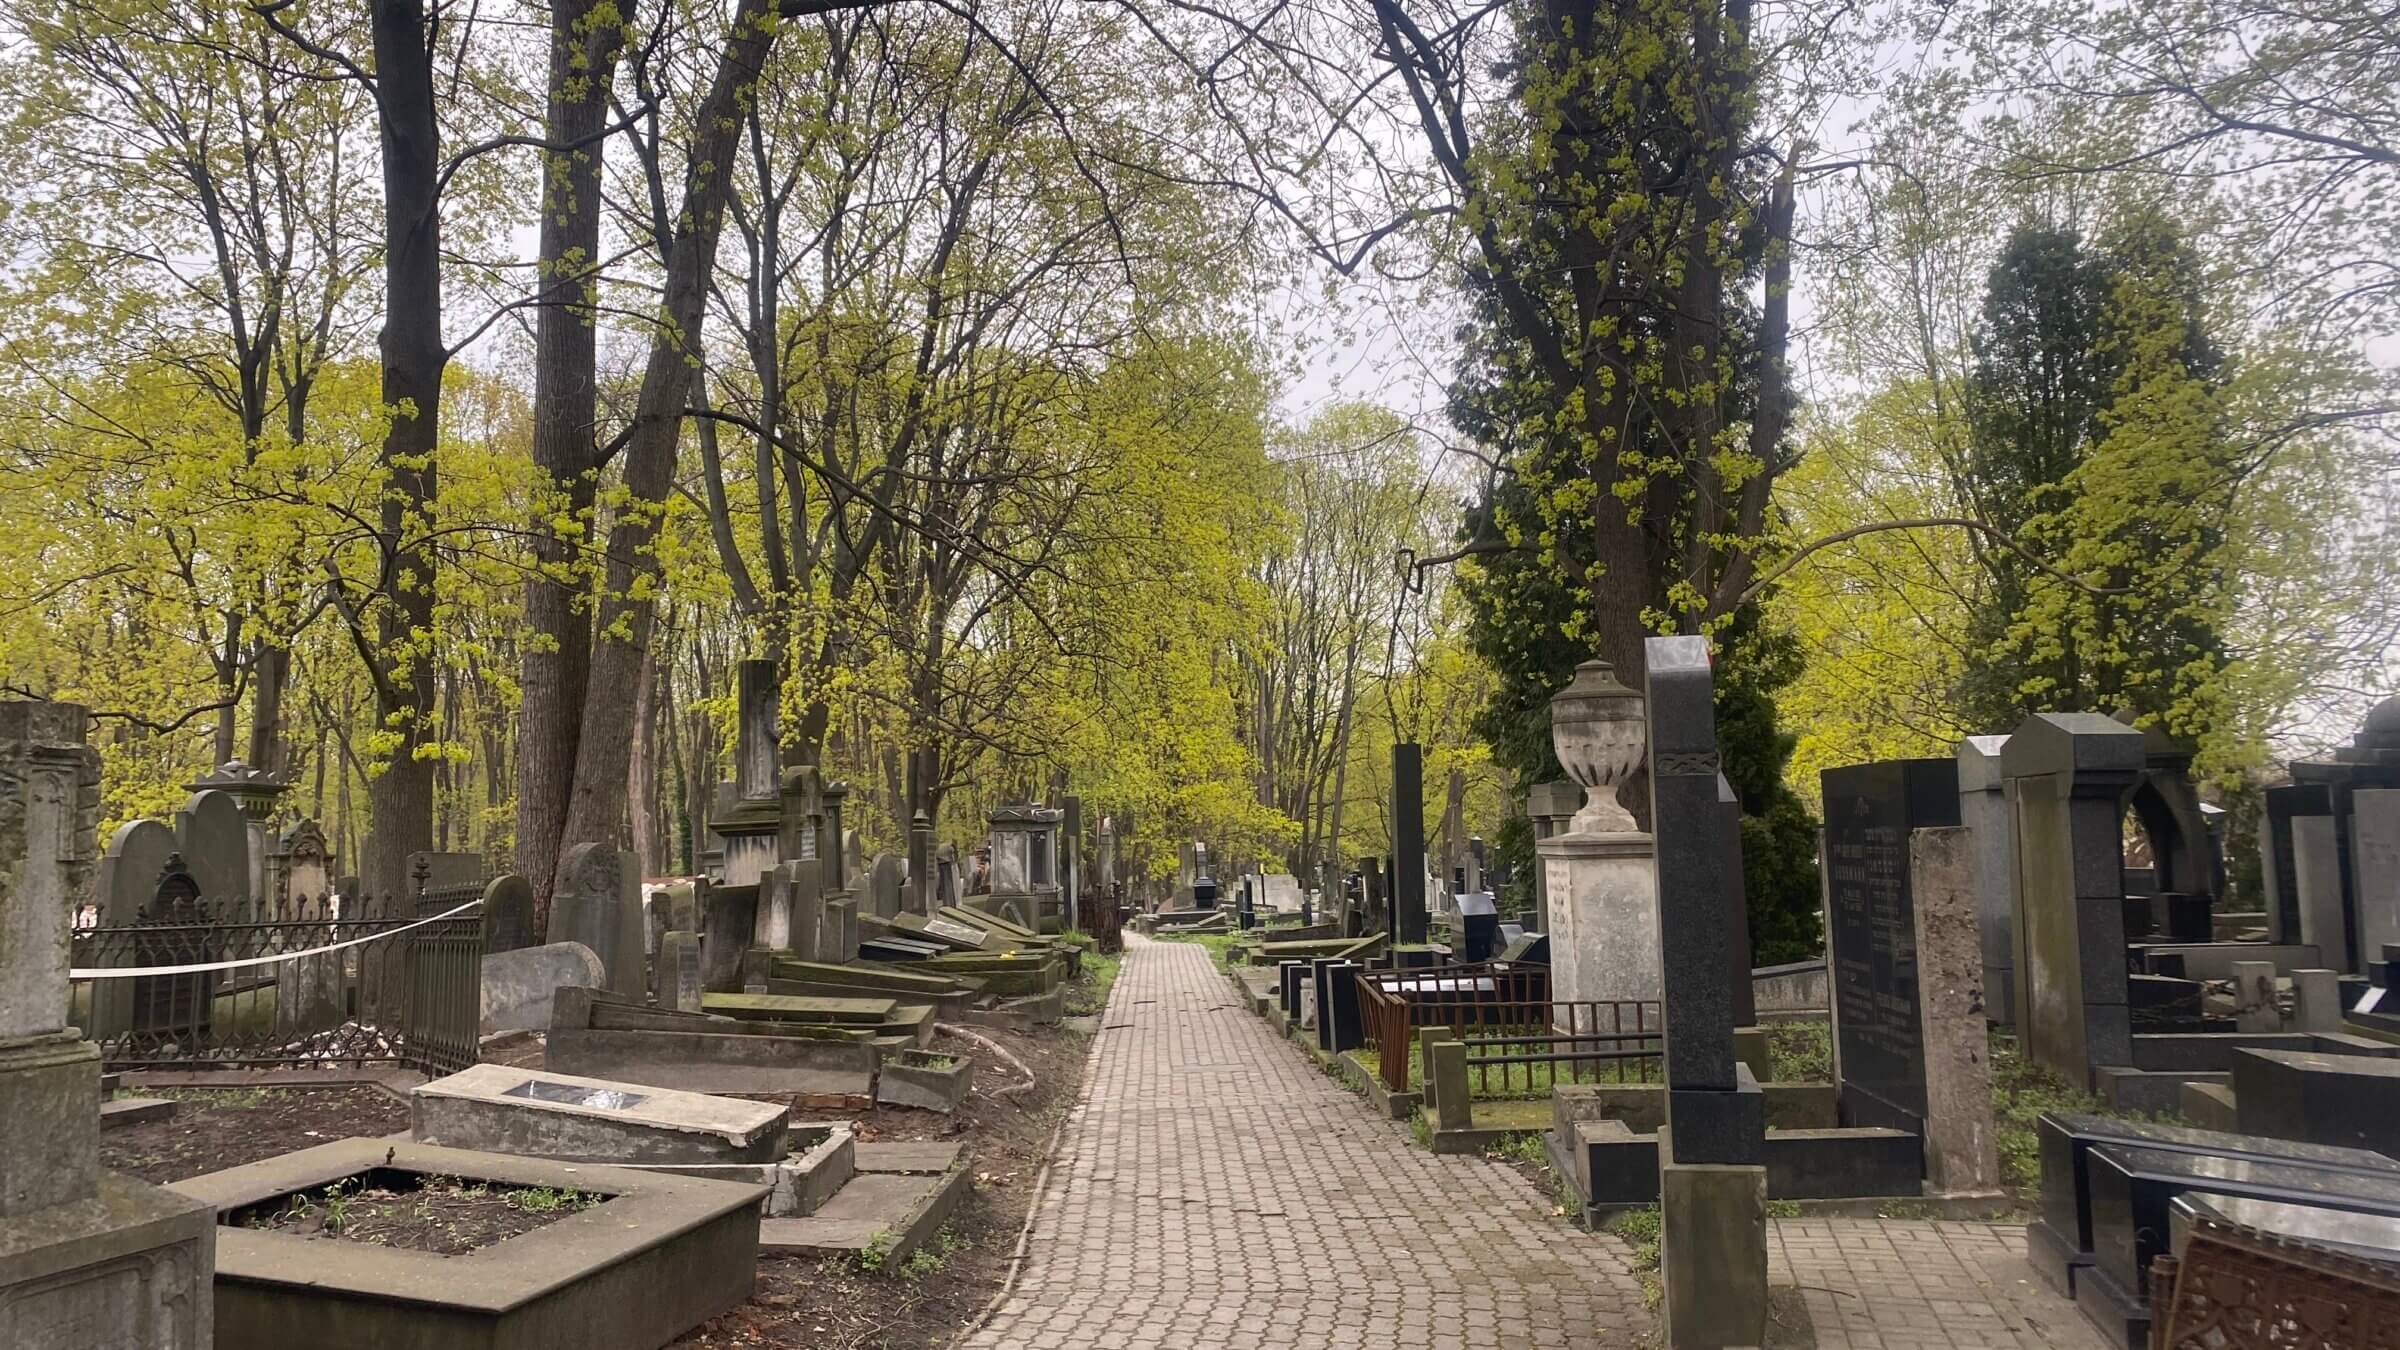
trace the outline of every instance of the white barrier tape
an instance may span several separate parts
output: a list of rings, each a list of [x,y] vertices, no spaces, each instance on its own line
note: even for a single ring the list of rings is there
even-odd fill
[[[338,951],[395,936],[419,927],[453,917],[483,903],[480,897],[447,911],[400,927],[337,943],[300,951],[224,962],[150,967],[124,968],[71,969],[70,979],[83,980],[177,975],[246,968],[291,961]]]

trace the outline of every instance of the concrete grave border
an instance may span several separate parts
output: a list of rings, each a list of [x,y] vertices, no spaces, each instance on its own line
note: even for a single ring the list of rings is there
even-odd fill
[[[175,1183],[168,1189],[212,1205],[218,1214],[215,1314],[220,1345],[339,1345],[355,1350],[429,1347],[528,1350],[575,1344],[595,1350],[658,1346],[747,1300],[753,1291],[762,1187],[614,1167],[574,1164],[371,1139],[350,1139]],[[608,1193],[610,1201],[474,1252],[452,1256],[231,1226],[223,1219],[238,1210],[377,1169]]]

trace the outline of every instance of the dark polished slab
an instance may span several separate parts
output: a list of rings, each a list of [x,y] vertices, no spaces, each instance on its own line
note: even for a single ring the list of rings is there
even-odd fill
[[[2374,1152],[2077,1113],[2046,1113],[2037,1126],[2041,1161],[2042,1201],[2031,1248],[2037,1265],[2064,1290],[2074,1284],[2076,1268],[2091,1264],[2093,1247],[2087,1153],[2096,1144],[2114,1143],[2195,1154],[2263,1159],[2307,1164],[2324,1171],[2400,1179],[2400,1162]]]
[[[2147,1297],[2147,1273],[2152,1260],[2169,1249],[2169,1207],[2178,1196],[2197,1193],[2313,1206],[2400,1219],[2400,1174],[2377,1174],[2332,1169],[2296,1161],[2194,1153],[2114,1143],[2097,1143],[2088,1152],[2093,1267],[2137,1300]]]
[[[2196,1224],[2212,1223],[2234,1225],[2288,1241],[2400,1268],[2400,1217],[2340,1210],[2317,1205],[2191,1192],[2178,1197],[2170,1207],[2170,1227],[2175,1248],[2180,1251],[2183,1233]]]
[[[2400,1060],[2339,1053],[2253,1049],[2239,1053],[2233,1066],[2238,1122],[2245,1131],[2324,1145],[2389,1152],[2400,1151]]]

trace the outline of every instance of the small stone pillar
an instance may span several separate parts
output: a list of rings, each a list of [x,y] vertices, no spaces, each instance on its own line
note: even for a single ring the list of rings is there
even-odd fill
[[[12,1346],[107,1346],[115,1350],[206,1350],[212,1341],[215,1216],[212,1206],[98,1168],[100,1051],[65,1023],[70,1000],[70,931],[75,908],[91,902],[100,782],[99,757],[85,744],[86,711],[75,705],[40,702],[0,702],[0,1338]]]
[[[936,907],[934,870],[933,866],[934,830],[931,819],[922,808],[913,814],[909,831],[906,910],[919,915],[930,916]]]
[[[2014,1025],[2014,840],[2000,760],[2008,737],[2001,735],[1964,737],[1955,749],[1961,823],[1970,833],[1970,859],[1984,969],[1987,1021],[1997,1025]]]

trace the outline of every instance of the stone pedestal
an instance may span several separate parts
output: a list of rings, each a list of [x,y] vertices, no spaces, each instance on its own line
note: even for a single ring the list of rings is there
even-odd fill
[[[1660,999],[1658,910],[1651,835],[1640,832],[1576,832],[1555,835],[1536,844],[1548,906],[1553,999],[1560,1002]]]
[[[1670,1134],[1659,1135],[1662,1226],[1660,1248],[1667,1346],[1672,1350],[1722,1350],[1726,1347],[1764,1345],[1768,1302],[1766,1235],[1766,1170],[1763,1165],[1676,1163]]]
[[[112,1350],[206,1350],[212,1339],[215,1216],[211,1207],[97,1168],[100,1052],[63,1024],[69,1000],[69,923],[73,909],[91,900],[99,779],[98,757],[84,744],[85,713],[71,704],[0,703],[0,1347],[108,1347]]]
[[[2014,839],[2001,765],[2006,736],[1970,736],[1955,748],[1961,823],[1970,833],[1971,866],[1984,973],[1987,1020],[1996,1025],[2014,1025]]]

